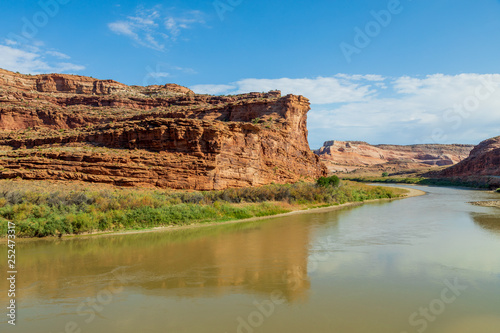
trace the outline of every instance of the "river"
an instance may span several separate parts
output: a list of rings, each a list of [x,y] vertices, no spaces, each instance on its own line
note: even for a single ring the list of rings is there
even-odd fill
[[[296,215],[254,222],[174,231],[97,237],[66,240],[45,240],[25,242],[17,244],[17,319],[15,328],[8,325],[6,314],[0,325],[0,332],[156,332],[223,333],[228,332],[395,333],[500,333],[500,209],[474,206],[467,202],[499,198],[495,193],[452,188],[408,186],[426,191],[427,195],[389,202],[376,202],[324,213]],[[9,285],[4,278],[0,283],[0,304],[7,306]],[[6,272],[7,250],[2,244],[0,270]]]

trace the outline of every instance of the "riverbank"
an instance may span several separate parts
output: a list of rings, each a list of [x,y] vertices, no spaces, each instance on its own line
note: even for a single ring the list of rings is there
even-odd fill
[[[470,203],[477,206],[488,207],[495,207],[500,208],[500,201],[478,201],[474,202],[472,202]]]
[[[360,206],[366,203],[384,201],[390,201],[403,199],[425,195],[425,191],[415,189],[399,187],[389,187],[400,189],[406,191],[401,197],[395,198],[387,198],[366,200],[361,202],[352,202],[325,207],[307,208],[296,207],[296,209],[289,212],[273,215],[236,220],[221,222],[194,223],[189,225],[177,226],[155,227],[157,228],[138,230],[129,230],[114,232],[107,232],[82,235],[68,235],[63,238],[68,239],[79,237],[112,236],[116,235],[135,234],[143,233],[173,231],[198,228],[241,223],[246,223],[277,218],[302,214],[314,214],[327,212],[351,207]]]
[[[312,183],[299,183],[291,185],[274,185],[255,188],[231,189],[218,192],[188,192],[180,191],[164,193],[153,190],[131,190],[121,191],[111,199],[109,191],[99,192],[93,203],[84,207],[83,212],[75,214],[75,203],[68,206],[73,213],[63,213],[52,225],[46,226],[55,215],[46,213],[46,218],[38,218],[44,225],[40,225],[28,217],[27,211],[40,215],[40,209],[45,205],[34,205],[26,202],[8,207],[7,211],[15,211],[16,224],[21,237],[25,239],[52,238],[67,238],[163,231],[253,221],[296,214],[315,213],[344,208],[378,200],[390,200],[426,194],[422,191],[405,188],[370,186],[345,181],[340,187],[320,187]],[[53,201],[55,196],[65,197],[66,201],[85,201],[82,196],[89,200],[91,195],[68,189],[70,193],[49,196]],[[142,207],[120,211],[113,209],[97,214],[95,210],[107,207],[103,201],[106,197],[113,208],[125,204],[130,208],[140,204]],[[58,228],[63,222],[67,228],[80,228],[78,233],[61,233]],[[41,199],[31,192],[27,192],[23,195],[38,203]],[[124,225],[109,221],[109,216],[123,222],[133,220],[133,224]],[[33,232],[53,232],[42,236],[33,236]],[[160,195],[164,203],[153,200],[154,195]],[[95,229],[83,230],[89,226],[88,222],[94,222]],[[0,209],[0,215],[5,213],[5,206]],[[262,202],[248,202],[259,198]],[[104,221],[109,224],[102,223],[103,217],[108,219]],[[194,198],[199,201],[193,204]],[[6,220],[0,223],[7,224]],[[111,225],[112,229],[106,226]]]
[[[461,178],[433,178],[417,176],[410,176],[406,177],[398,176],[388,176],[384,177],[372,176],[360,176],[356,177],[350,176],[346,176],[341,179],[362,183],[402,184],[413,185],[444,186],[445,187],[461,187],[479,189],[490,189],[497,188],[496,183],[498,179],[494,177],[486,176],[480,176]],[[496,180],[493,183],[492,180]]]

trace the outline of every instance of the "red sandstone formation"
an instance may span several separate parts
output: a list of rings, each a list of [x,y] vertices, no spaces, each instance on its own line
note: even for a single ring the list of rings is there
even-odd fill
[[[74,180],[130,186],[156,186],[166,188],[208,190],[243,186],[293,182],[303,179],[313,179],[326,174],[326,169],[309,149],[306,124],[309,102],[305,97],[290,95],[281,98],[281,92],[255,93],[226,97],[195,94],[187,88],[172,84],[143,87],[126,85],[110,80],[99,80],[87,77],[55,74],[30,76],[18,74],[0,69],[0,178]]]
[[[439,175],[445,177],[459,177],[457,178],[473,176],[490,176],[493,178],[497,178],[497,183],[500,183],[500,163],[500,136],[483,141],[472,150],[469,157],[457,164],[440,172]]]
[[[450,145],[428,144],[404,146],[390,145],[371,145],[365,142],[355,141],[328,141],[319,149],[314,151],[326,164],[330,172],[346,172],[376,166],[382,169],[392,167],[394,167],[397,163],[398,167],[415,169],[422,168],[427,168],[431,166],[439,166],[452,165],[459,162],[467,157],[474,145]]]

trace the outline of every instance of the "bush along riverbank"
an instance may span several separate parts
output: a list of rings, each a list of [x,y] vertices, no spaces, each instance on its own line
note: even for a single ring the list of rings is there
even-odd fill
[[[482,181],[477,179],[473,179],[469,180],[465,179],[441,178],[399,177],[344,177],[343,179],[355,182],[368,183],[404,184],[425,185],[443,186],[460,187],[483,188],[489,188],[490,186],[486,180]]]
[[[336,176],[319,179],[317,183],[300,182],[292,184],[230,189],[221,191],[197,192],[144,189],[98,188],[79,186],[72,187],[65,184],[46,186],[40,182],[14,181],[0,181],[0,235],[6,236],[8,221],[16,223],[17,237],[37,237],[56,236],[111,231],[130,230],[208,222],[218,222],[274,215],[301,209],[330,206],[352,202],[359,202],[372,199],[395,198],[402,196],[405,190],[368,186],[347,181],[340,182]]]

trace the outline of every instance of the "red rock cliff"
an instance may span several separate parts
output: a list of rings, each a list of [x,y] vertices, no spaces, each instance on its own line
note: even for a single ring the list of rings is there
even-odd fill
[[[187,88],[172,84],[145,87],[129,86],[110,80],[99,80],[81,76],[53,74],[30,76],[0,70],[0,178],[75,180],[133,186],[155,186],[167,188],[209,190],[243,186],[293,182],[303,179],[313,179],[325,174],[326,169],[309,149],[307,138],[307,116],[309,101],[301,96],[281,96],[280,92],[252,93],[228,97],[197,95]]]
[[[500,136],[494,138],[483,141],[472,150],[468,158],[457,164],[451,167],[446,169],[439,173],[440,176],[449,177],[483,176],[489,176],[500,177]]]
[[[407,163],[413,167],[423,167],[453,165],[461,161],[467,157],[472,149],[474,145],[452,144],[447,145],[441,144],[424,144],[403,146],[393,145],[371,145],[365,142],[355,141],[328,141],[319,149],[314,151],[327,165],[330,171],[349,171],[376,165],[381,166],[396,162],[403,162]]]

